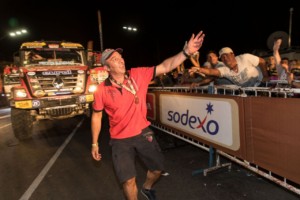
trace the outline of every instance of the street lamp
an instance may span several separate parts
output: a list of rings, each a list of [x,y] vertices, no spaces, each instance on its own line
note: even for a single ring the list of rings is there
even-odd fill
[[[26,34],[28,33],[26,29],[20,29],[22,30],[17,30],[9,33],[10,36],[13,37],[14,37]]]
[[[153,56],[159,63],[159,43],[158,39],[153,33],[149,32],[144,29],[138,29],[137,27],[133,26],[125,26],[121,27],[127,32],[132,33],[131,35],[138,36],[139,40],[138,41],[141,42],[142,40],[143,44],[150,44],[151,47],[153,46],[154,50],[153,52],[155,52],[153,55]],[[149,53],[150,52],[149,49],[151,50],[151,48],[148,48],[147,47]],[[135,41],[136,43],[136,40],[134,40]],[[132,48],[132,43],[131,46]],[[146,38],[148,39],[145,39]]]
[[[7,34],[3,35],[0,39],[1,40],[8,36],[13,37],[18,37],[24,35],[25,35],[29,32],[25,29],[20,29],[18,30],[12,31]]]
[[[4,48],[6,50],[8,50],[7,46],[6,48],[1,47],[3,42],[5,47],[5,41],[2,41],[8,37],[10,38],[14,38],[15,41],[17,38],[21,38],[29,33],[28,32],[27,30],[23,28],[24,29],[19,29],[14,31],[8,32],[2,36],[0,38],[0,50],[1,48],[0,53],[1,57],[2,56],[6,57],[8,55],[4,55],[7,54],[1,51],[3,50],[4,52]],[[9,44],[10,48],[13,48],[13,45]],[[1,58],[2,60],[2,57]]]
[[[137,28],[135,27],[127,26],[123,26],[123,28],[124,30],[136,32],[137,30]]]

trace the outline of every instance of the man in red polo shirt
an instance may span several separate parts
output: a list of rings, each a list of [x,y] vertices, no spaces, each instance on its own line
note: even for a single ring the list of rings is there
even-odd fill
[[[165,60],[157,66],[132,68],[127,72],[122,54],[122,49],[107,49],[102,53],[101,62],[108,72],[109,76],[106,80],[99,84],[97,90],[94,94],[95,100],[93,106],[93,112],[91,121],[92,135],[92,148],[91,152],[94,159],[100,161],[102,156],[99,151],[98,140],[101,129],[101,125],[103,110],[105,110],[109,118],[111,144],[112,148],[112,158],[116,174],[123,187],[124,193],[128,200],[137,200],[137,196],[138,192],[136,182],[135,158],[137,154],[148,168],[146,180],[140,192],[148,199],[155,200],[155,192],[151,187],[159,178],[164,168],[164,158],[161,152],[158,144],[153,135],[153,131],[149,127],[150,123],[146,117],[147,111],[146,100],[146,96],[149,84],[154,77],[166,73],[170,72],[199,50],[202,45],[205,36],[201,30],[196,36],[193,33],[190,39],[181,52]]]

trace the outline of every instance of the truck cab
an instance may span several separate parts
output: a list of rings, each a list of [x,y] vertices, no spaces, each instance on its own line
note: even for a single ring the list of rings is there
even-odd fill
[[[58,41],[34,41],[21,44],[15,64],[4,75],[4,89],[11,108],[11,115],[12,127],[15,135],[20,141],[31,137],[34,122],[46,119],[63,119],[73,117],[79,115],[85,115],[89,116],[91,112],[91,104],[94,100],[93,93],[99,83],[96,77],[95,70],[90,69],[87,60],[87,52],[81,44],[72,42]]]

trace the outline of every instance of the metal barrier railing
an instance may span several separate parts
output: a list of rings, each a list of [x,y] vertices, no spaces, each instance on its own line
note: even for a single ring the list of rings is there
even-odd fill
[[[283,98],[300,97],[300,88],[281,87],[275,86],[274,85],[269,87],[241,87],[234,85],[221,85],[219,86],[203,86],[192,88],[187,86],[165,87],[149,87],[150,92],[151,91],[167,91],[181,93],[193,93],[208,94],[212,94],[229,95],[245,97],[250,96],[257,96],[276,97]]]
[[[149,87],[149,91],[163,91],[181,93],[189,93],[210,94],[239,96],[243,97],[254,96],[261,97],[261,96],[273,98],[300,98],[300,89],[296,88],[291,88],[284,82],[276,81],[272,81],[265,85],[268,87],[241,87],[234,85],[212,86],[203,86],[192,88],[187,86],[171,87]],[[279,176],[271,171],[262,168],[256,165],[245,160],[242,160],[236,157],[219,150],[216,150],[216,153],[221,155],[231,160],[252,171],[277,184],[299,195],[300,195],[300,188],[299,184],[291,182],[284,177]],[[152,121],[152,126],[177,138],[194,145],[206,151],[210,151],[210,147],[203,143],[184,134],[175,131],[169,128],[165,127],[159,123]],[[230,167],[227,163],[225,166]],[[205,173],[205,170],[202,171]],[[206,170],[209,171],[210,169]]]

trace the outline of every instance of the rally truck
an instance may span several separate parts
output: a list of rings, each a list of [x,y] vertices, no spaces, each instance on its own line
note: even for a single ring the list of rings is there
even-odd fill
[[[103,76],[108,75],[101,71],[101,77],[99,77],[99,70],[92,69],[88,62],[88,53],[83,46],[79,43],[60,41],[35,41],[22,43],[15,59],[15,63],[10,69],[6,69],[4,76],[4,89],[11,108],[11,119],[12,127],[15,137],[20,140],[28,139],[32,136],[33,126],[35,122],[46,119],[51,120],[63,119],[83,115],[89,116],[91,112],[91,104],[94,100],[93,93],[95,91],[100,79],[104,79]]]

